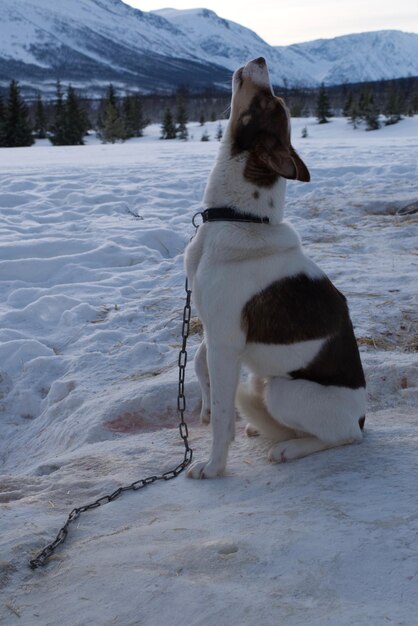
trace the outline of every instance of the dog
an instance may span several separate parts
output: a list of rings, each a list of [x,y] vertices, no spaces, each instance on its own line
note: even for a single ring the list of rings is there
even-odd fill
[[[265,58],[258,58],[234,72],[230,118],[204,193],[204,222],[186,249],[185,265],[197,312],[203,324],[204,338],[195,356],[195,369],[202,393],[201,421],[212,426],[212,449],[208,460],[193,462],[187,476],[194,478],[211,478],[225,474],[229,446],[235,435],[236,409],[247,422],[246,435],[262,434],[273,441],[268,460],[281,463],[333,447],[361,441],[365,417],[365,379],[345,297],[334,286],[326,275],[302,250],[300,239],[294,229],[283,220],[286,179],[310,182],[309,170],[290,143],[290,117],[283,100],[274,95]],[[250,371],[247,384],[239,384],[241,366]]]

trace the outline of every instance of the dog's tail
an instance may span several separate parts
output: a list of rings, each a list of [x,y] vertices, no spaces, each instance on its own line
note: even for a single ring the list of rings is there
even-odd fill
[[[238,387],[236,397],[236,406],[241,416],[258,431],[263,435],[269,439],[276,442],[281,441],[285,441],[295,437],[294,431],[278,423],[271,415],[266,408],[262,395],[255,392],[246,385],[240,384]]]

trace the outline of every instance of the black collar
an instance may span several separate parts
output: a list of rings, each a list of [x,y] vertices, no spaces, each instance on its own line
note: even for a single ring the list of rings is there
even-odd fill
[[[203,222],[212,221],[224,221],[247,222],[269,224],[269,217],[260,217],[250,213],[241,213],[230,207],[218,207],[216,208],[209,208],[201,212]]]

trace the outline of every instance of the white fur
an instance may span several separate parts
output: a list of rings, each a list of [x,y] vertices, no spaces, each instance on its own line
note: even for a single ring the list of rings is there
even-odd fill
[[[247,64],[243,69],[243,76],[250,78],[253,83],[263,88],[268,88],[273,94],[273,91],[267,66],[264,59],[260,60],[260,62],[256,60]]]
[[[286,189],[286,179],[280,178],[273,188],[266,189],[260,188],[246,181],[243,175],[246,163],[245,156],[238,156],[231,160],[230,155],[230,126],[228,126],[218,152],[216,163],[210,174],[203,201],[207,207],[226,206],[239,207],[243,211],[262,217],[269,216],[271,224],[278,224],[282,221]],[[256,189],[260,197],[255,201],[253,194]],[[273,210],[270,203],[274,204]],[[236,181],[240,181],[239,186]]]
[[[229,446],[235,431],[235,402],[245,418],[259,430],[276,442],[269,455],[271,461],[280,461],[300,457],[319,450],[361,439],[358,418],[364,414],[364,389],[356,390],[321,385],[309,381],[292,379],[287,375],[290,371],[304,367],[316,356],[326,338],[287,345],[247,344],[245,330],[242,325],[242,312],[245,305],[253,296],[273,282],[302,272],[313,278],[325,275],[302,251],[299,237],[290,225],[282,222],[286,182],[281,177],[272,188],[263,189],[244,180],[245,157],[231,157],[231,120],[203,196],[207,207],[234,206],[257,215],[270,217],[270,225],[232,222],[213,222],[202,225],[186,250],[185,264],[196,308],[204,327],[205,339],[196,356],[195,367],[202,390],[202,422],[211,421],[213,436],[212,450],[208,461],[193,463],[187,475],[196,478],[212,477],[224,474]],[[243,363],[256,374],[257,384],[238,388],[240,370]],[[248,70],[262,77],[262,67]],[[260,193],[256,200],[254,190]]]
[[[251,343],[247,344],[243,357],[243,364],[260,377],[271,377],[286,376],[289,372],[301,369],[308,363],[312,361],[319,352],[327,339],[317,339],[286,345]]]

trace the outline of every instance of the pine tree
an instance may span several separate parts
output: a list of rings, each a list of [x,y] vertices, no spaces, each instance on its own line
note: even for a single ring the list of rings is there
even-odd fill
[[[365,99],[363,116],[366,123],[366,131],[377,130],[380,128],[379,113],[374,101],[373,92],[369,91],[365,92],[364,101]]]
[[[172,139],[176,138],[176,129],[174,124],[173,117],[171,111],[167,108],[165,112],[164,118],[163,122],[161,126],[161,134],[160,139]]]
[[[319,124],[328,123],[329,121],[328,117],[331,117],[331,113],[329,107],[329,99],[325,89],[324,83],[321,83],[318,95],[317,104],[316,116]]]
[[[217,127],[216,138],[220,142],[223,136],[223,133],[222,124],[219,122]]]
[[[384,109],[384,114],[386,117],[385,125],[397,124],[402,118],[401,113],[402,109],[401,98],[400,94],[395,85],[391,84]]]
[[[368,100],[368,96],[367,92],[363,89],[360,93],[360,95],[358,101],[358,105],[357,105],[359,117],[363,120],[365,119],[366,112]]]
[[[3,98],[0,94],[0,147],[5,147],[6,145],[6,110]]]
[[[302,107],[300,103],[298,102],[296,102],[292,104],[290,113],[292,118],[296,118],[302,117]]]
[[[416,93],[412,98],[412,102],[411,107],[414,114],[418,113],[418,93]]]
[[[54,122],[52,126],[52,132],[49,138],[53,145],[84,145],[83,137],[87,132],[89,124],[86,114],[77,96],[75,91],[71,85],[68,86],[65,101],[64,99],[60,82],[58,80],[56,88],[56,98],[54,106]]]
[[[347,98],[343,107],[342,113],[344,117],[349,117],[353,106],[354,100],[351,90],[348,94]]]
[[[38,93],[36,102],[35,107],[35,112],[34,129],[35,137],[39,139],[45,139],[47,136],[47,123],[43,101],[40,93]]]
[[[10,147],[14,147],[31,146],[34,142],[31,128],[29,120],[29,114],[28,109],[20,94],[20,89],[17,81],[12,80],[10,84],[8,98],[4,114],[4,138],[5,146]]]
[[[119,140],[124,140],[126,136],[126,131],[123,119],[119,114],[119,110],[110,103],[108,103],[105,109],[103,119],[103,126],[101,132],[101,138],[104,143],[111,142],[109,143],[114,143]]]
[[[207,131],[208,130],[205,130],[201,137],[201,141],[204,142],[208,142],[210,139],[210,137]]]
[[[81,106],[78,98],[72,86],[68,85],[66,100],[64,107],[64,137],[65,145],[83,145],[84,143],[83,138],[87,131],[87,121],[86,116]]]
[[[205,116],[203,112],[202,111],[200,115],[199,122],[200,126],[204,126],[205,122]]]
[[[106,96],[101,102],[98,120],[98,133],[103,143],[109,142],[114,143],[119,140],[123,141],[126,137],[126,129],[124,120],[120,112],[115,90],[112,84],[110,83]]]
[[[65,106],[60,82],[59,79],[56,83],[56,95],[54,105],[54,120],[51,129],[50,141],[54,145],[66,145],[65,134],[66,129],[65,116]]]
[[[357,102],[353,99],[350,109],[348,113],[349,121],[352,125],[354,129],[356,129],[360,120],[360,115]]]
[[[122,110],[125,127],[125,134],[126,138],[135,137],[143,137],[143,129],[146,127],[147,123],[144,118],[142,105],[140,97],[136,94],[132,94],[130,95],[126,95],[123,101]]]
[[[188,137],[188,128],[187,130],[188,114],[185,99],[186,99],[186,95],[184,91],[179,91],[177,97],[177,109],[176,114],[177,130],[176,128],[177,136],[182,140],[187,141]]]

